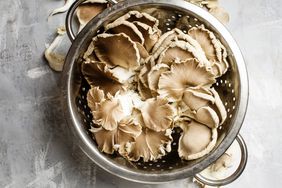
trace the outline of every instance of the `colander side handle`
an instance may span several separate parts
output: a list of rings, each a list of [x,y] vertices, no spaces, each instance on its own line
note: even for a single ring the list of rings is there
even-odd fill
[[[209,179],[205,177],[200,174],[196,174],[195,177],[199,182],[205,185],[219,187],[219,186],[223,186],[231,183],[234,181],[241,175],[245,168],[247,163],[248,155],[247,147],[245,142],[243,138],[239,133],[236,138],[236,140],[238,143],[240,147],[241,153],[241,160],[239,165],[235,172],[228,177],[224,179],[216,180]]]
[[[80,5],[86,1],[88,0],[78,0],[74,2],[69,9],[67,13],[65,23],[66,31],[68,36],[72,43],[75,39],[75,36],[77,35],[74,34],[72,22],[73,20],[74,14],[76,10],[79,6]],[[115,0],[106,0],[112,5],[117,4],[117,1]]]

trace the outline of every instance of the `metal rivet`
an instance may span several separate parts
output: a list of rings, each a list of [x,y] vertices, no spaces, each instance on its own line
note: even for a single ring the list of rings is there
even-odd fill
[[[236,106],[235,105],[231,108],[234,110]]]
[[[236,101],[236,99],[237,98],[233,97],[233,101]]]
[[[232,114],[231,115],[230,113],[229,118],[232,118]]]

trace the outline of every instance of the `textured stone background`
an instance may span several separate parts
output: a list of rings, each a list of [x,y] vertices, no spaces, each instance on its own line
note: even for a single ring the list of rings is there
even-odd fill
[[[81,155],[77,148],[67,138],[59,99],[60,91],[59,86],[60,74],[51,71],[42,56],[46,44],[50,43],[55,35],[55,28],[64,22],[63,16],[55,16],[47,22],[47,17],[51,10],[61,5],[63,1],[55,0],[0,0],[0,121],[0,187],[65,187],[69,188],[76,187],[133,187],[169,187],[176,186],[180,188],[189,187],[194,187],[190,180],[177,181],[169,184],[152,186],[135,184],[113,177],[97,168],[85,156]],[[246,140],[249,150],[249,162],[243,176],[227,187],[251,187],[262,188],[267,187],[280,188],[282,173],[282,139],[281,135],[282,129],[282,102],[281,98],[282,84],[282,5],[280,0],[222,0],[224,7],[230,12],[231,20],[228,27],[240,46],[248,67],[250,83],[250,99],[248,112],[241,133]]]

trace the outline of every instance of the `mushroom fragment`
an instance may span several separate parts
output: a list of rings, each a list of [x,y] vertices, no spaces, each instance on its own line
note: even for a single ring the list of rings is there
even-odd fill
[[[62,71],[63,69],[65,57],[67,53],[68,48],[70,43],[68,37],[66,36],[66,32],[65,27],[61,27],[57,28],[57,36],[47,49],[46,49],[44,54],[51,68],[56,71]]]
[[[163,97],[168,98],[168,100],[173,102],[175,101],[179,101],[182,97],[184,90],[189,87],[204,86],[211,86],[215,81],[214,75],[204,67],[199,66],[199,62],[195,59],[189,59],[185,61],[180,63],[174,64],[171,66],[171,70],[163,73],[161,74],[158,85],[158,92],[162,98]]]
[[[183,98],[183,102],[187,108],[184,110],[182,114],[184,114],[205,125],[211,128],[216,128],[225,121],[227,114],[227,113],[223,104],[218,94],[215,90],[214,88],[209,89],[203,88],[189,88],[184,91]]]
[[[126,35],[122,33],[120,34],[109,34],[103,33],[105,34],[100,34],[96,36],[93,40],[94,46],[94,51],[99,60],[106,63],[108,66],[113,67],[118,66],[122,67],[126,69],[133,70],[137,68],[139,66],[140,62],[140,55],[137,47],[135,43]],[[120,53],[120,49],[126,49],[126,51],[122,51],[125,53]]]
[[[211,65],[213,69],[214,74],[218,77],[225,73],[226,72],[228,68],[227,57],[226,49],[225,48],[212,32],[207,29],[202,25],[203,26],[195,27],[191,28],[188,32],[191,37],[198,41],[204,51],[207,58],[211,63]]]
[[[79,29],[80,32],[84,26],[93,18],[104,10],[109,6],[107,0],[89,0],[82,4],[77,8],[77,12],[76,12],[78,20],[80,24]]]
[[[182,119],[176,123],[183,131],[180,138],[179,137],[179,142],[178,153],[180,157],[186,160],[193,160],[202,157],[210,152],[214,147],[216,143],[217,139],[217,130],[216,128],[212,129],[202,124],[198,123],[194,121],[186,120],[188,119],[184,118]]]

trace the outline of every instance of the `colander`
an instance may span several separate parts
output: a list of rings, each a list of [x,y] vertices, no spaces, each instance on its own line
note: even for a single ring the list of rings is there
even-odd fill
[[[66,23],[67,34],[73,42],[65,60],[65,64],[63,74],[63,93],[65,110],[65,116],[72,131],[75,140],[85,154],[103,169],[122,178],[132,181],[146,183],[159,183],[172,181],[178,179],[182,179],[194,176],[200,181],[206,184],[219,186],[227,184],[235,180],[244,170],[247,160],[247,149],[244,141],[238,133],[243,122],[247,107],[248,97],[248,80],[246,68],[242,55],[235,41],[225,27],[215,18],[206,11],[190,3],[180,0],[148,0],[126,1],[117,3],[109,0],[111,6],[91,20],[77,36],[74,35],[72,24],[73,16],[77,7],[86,0],[78,0],[72,6],[67,14]],[[86,96],[89,86],[82,76],[80,70],[80,65],[82,61],[82,57],[93,37],[101,32],[104,25],[111,22],[131,10],[136,10],[141,12],[145,12],[152,8],[157,9],[155,17],[160,20],[160,28],[163,33],[176,27],[186,32],[191,27],[203,24],[205,27],[214,32],[227,49],[230,67],[225,75],[218,79],[214,86],[223,100],[228,116],[224,124],[218,128],[219,134],[216,147],[208,154],[200,159],[189,161],[181,160],[178,156],[177,150],[178,144],[177,140],[180,132],[176,129],[173,133],[173,137],[176,142],[172,142],[172,152],[163,158],[153,162],[130,162],[117,155],[107,155],[99,151],[96,144],[88,130],[92,123],[92,116],[87,105]],[[229,147],[236,138],[241,148],[241,161],[239,167],[230,177],[220,180],[214,180],[208,179],[198,174],[218,159]]]

